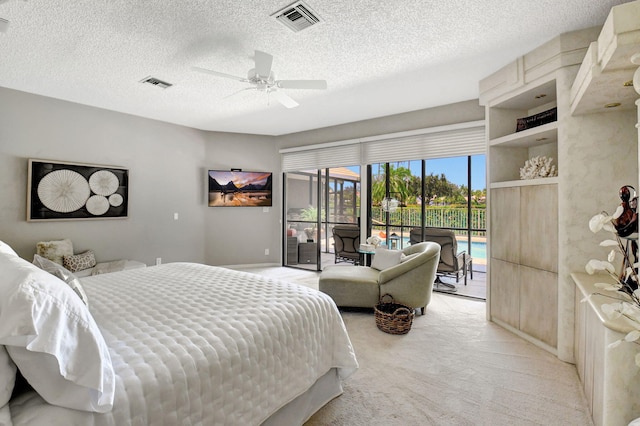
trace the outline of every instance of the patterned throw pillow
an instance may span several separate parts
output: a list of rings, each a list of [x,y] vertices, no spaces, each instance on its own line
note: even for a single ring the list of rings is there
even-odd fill
[[[67,255],[63,256],[63,266],[71,272],[75,272],[91,268],[95,266],[96,262],[94,254],[92,250],[88,250],[85,252],[80,254],[74,255]]]
[[[63,264],[62,256],[69,255],[73,255],[73,246],[72,241],[68,239],[53,241],[42,242],[38,242],[36,246],[36,253],[41,256],[61,265]]]

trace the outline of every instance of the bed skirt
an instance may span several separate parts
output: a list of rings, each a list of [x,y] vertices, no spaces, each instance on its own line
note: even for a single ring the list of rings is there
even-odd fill
[[[339,379],[337,369],[333,368],[324,375],[318,379],[312,387],[280,409],[262,424],[262,426],[303,425],[309,418],[330,401],[343,393],[342,381]]]

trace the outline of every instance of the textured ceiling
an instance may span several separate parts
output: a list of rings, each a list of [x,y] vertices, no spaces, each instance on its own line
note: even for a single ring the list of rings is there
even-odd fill
[[[296,34],[269,15],[290,4],[292,0],[182,0],[178,1],[88,0],[0,0],[0,17],[11,22],[6,32],[0,34],[0,86],[206,130],[279,135],[478,98],[478,81],[527,52],[563,32],[602,25],[611,7],[627,1],[611,0],[304,0],[323,21]],[[265,94],[250,90],[234,94],[248,84],[191,71],[192,65],[243,77],[252,66],[254,48],[274,55],[273,68],[278,79],[326,79],[329,87],[324,91],[287,89],[286,93],[301,105],[289,110]],[[175,85],[167,90],[139,82],[150,75]]]

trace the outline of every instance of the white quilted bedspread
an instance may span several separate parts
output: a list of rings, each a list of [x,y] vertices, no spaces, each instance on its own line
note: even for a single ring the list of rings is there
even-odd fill
[[[84,278],[82,282],[90,302],[90,309],[102,331],[110,350],[117,381],[114,409],[108,414],[95,414],[75,411],[48,405],[36,395],[16,399],[10,406],[14,424],[108,425],[258,425],[281,407],[305,391],[321,376],[335,366],[343,379],[355,371],[357,364],[351,344],[339,312],[329,297],[312,289],[251,274],[197,264],[176,263]]]

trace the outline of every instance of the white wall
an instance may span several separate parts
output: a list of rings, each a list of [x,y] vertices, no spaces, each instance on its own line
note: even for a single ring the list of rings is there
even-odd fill
[[[205,157],[206,134],[201,131],[2,88],[0,88],[0,199],[0,240],[7,241],[23,258],[32,259],[36,242],[70,237],[77,252],[93,248],[99,261],[124,258],[135,259],[152,265],[159,256],[165,262],[186,260],[200,262],[204,261],[205,227],[202,203],[203,186],[201,172]],[[109,220],[26,222],[27,167],[29,158],[121,166],[129,169],[129,218]],[[174,212],[179,213],[179,221],[172,220]]]
[[[76,253],[93,248],[98,259],[104,261],[122,258],[135,259],[152,265],[159,256],[165,262],[190,261],[218,265],[280,263],[282,240],[282,178],[278,148],[383,134],[460,122],[484,119],[484,112],[477,100],[278,137],[203,131],[7,89],[0,88],[0,224],[0,240],[8,242],[23,258],[32,259],[37,241],[67,238],[72,239]],[[129,215],[128,219],[106,220],[26,222],[27,165],[30,158],[119,166],[129,169]],[[206,170],[231,168],[273,172],[274,204],[266,213],[262,208],[207,208],[206,193]],[[173,220],[174,213],[179,213],[179,220]]]
[[[480,120],[484,120],[485,116],[484,108],[480,106],[478,99],[421,110],[388,116],[330,127],[323,128],[280,136],[278,138],[279,149],[328,142],[346,140],[386,134]]]
[[[275,146],[275,140],[270,136],[211,132],[207,134],[206,156],[205,163],[208,169],[228,170],[232,168],[237,168],[247,171],[269,171],[273,173],[273,206],[268,208],[259,207],[205,207],[205,260],[207,264],[222,265],[281,263],[281,252],[282,240],[281,233],[282,179],[280,169],[280,158]],[[202,191],[203,201],[206,206],[205,191]],[[265,255],[265,249],[269,249],[269,255]],[[206,177],[206,169],[201,171]]]

